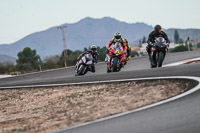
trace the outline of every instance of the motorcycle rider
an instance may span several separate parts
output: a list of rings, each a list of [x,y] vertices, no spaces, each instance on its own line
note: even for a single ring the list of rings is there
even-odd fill
[[[169,48],[170,40],[168,38],[167,34],[163,31],[162,30],[161,26],[160,25],[156,25],[154,28],[154,32],[153,30],[149,35],[147,43],[148,43],[147,48],[146,46],[146,50],[148,53],[150,61],[151,59],[151,48],[155,42],[155,39],[158,37],[163,37],[165,39],[168,46]]]
[[[91,67],[91,72],[95,73],[93,72],[95,72],[95,67],[94,63],[97,63],[98,61],[98,55],[99,55],[97,51],[97,47],[94,45],[92,45],[89,50],[90,51],[86,51],[81,54],[78,56],[77,60],[80,60],[85,54],[89,54],[90,53],[93,57],[93,63]]]
[[[105,60],[107,63],[108,59],[108,55],[110,48],[111,45],[117,43],[115,42],[120,42],[122,47],[123,47],[124,53],[127,54],[127,46],[126,42],[124,38],[121,38],[121,33],[120,32],[116,32],[115,34],[114,32],[114,39],[113,37],[111,41],[110,39],[109,45],[108,43],[106,47],[108,51],[107,52]]]
[[[131,57],[131,54],[130,56],[131,52],[131,47],[132,46],[128,45],[128,41],[125,37],[124,39],[126,43],[127,49],[127,59],[128,61]]]

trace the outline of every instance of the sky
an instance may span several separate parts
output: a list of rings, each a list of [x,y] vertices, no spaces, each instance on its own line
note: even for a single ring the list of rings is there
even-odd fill
[[[200,29],[200,0],[0,0],[0,44],[8,44],[13,43],[32,33],[48,29],[48,28],[66,23],[74,23],[86,17],[99,18],[107,17],[111,17],[124,22],[130,23],[143,22],[149,25],[155,26],[153,25],[160,24],[164,29],[173,28],[196,28]]]

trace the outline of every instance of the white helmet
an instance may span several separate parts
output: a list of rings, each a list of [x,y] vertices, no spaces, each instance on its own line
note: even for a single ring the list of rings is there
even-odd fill
[[[117,39],[121,39],[121,33],[120,32],[116,32],[115,34],[114,32],[114,38]]]

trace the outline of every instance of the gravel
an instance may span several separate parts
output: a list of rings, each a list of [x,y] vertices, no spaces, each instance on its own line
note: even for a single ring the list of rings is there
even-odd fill
[[[85,85],[65,86],[59,87],[37,88],[9,89],[0,90],[0,133],[28,133],[49,132],[75,125],[89,121],[131,110],[147,105],[172,97],[184,92],[191,88],[194,85],[192,81],[182,80],[157,80],[152,82],[150,81],[136,81],[116,83],[96,84]]]

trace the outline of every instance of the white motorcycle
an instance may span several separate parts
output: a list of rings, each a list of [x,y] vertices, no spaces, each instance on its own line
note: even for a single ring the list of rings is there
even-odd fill
[[[85,75],[88,71],[92,71],[93,73],[92,66],[93,64],[94,66],[93,62],[93,58],[92,54],[88,53],[86,54],[85,54],[81,57],[82,58],[78,60],[76,64],[75,71],[76,69],[76,75],[75,76]]]

